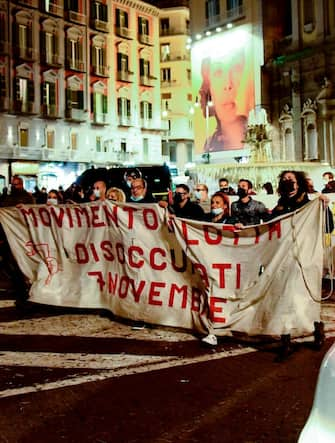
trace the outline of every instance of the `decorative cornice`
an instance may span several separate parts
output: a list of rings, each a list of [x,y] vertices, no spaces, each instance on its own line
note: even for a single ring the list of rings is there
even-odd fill
[[[141,1],[135,0],[117,0],[115,3],[131,8],[143,13],[154,16],[158,17],[160,13],[160,9],[148,4]]]

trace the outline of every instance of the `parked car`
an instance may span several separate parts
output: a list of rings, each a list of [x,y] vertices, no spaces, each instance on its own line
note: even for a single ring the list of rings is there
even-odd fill
[[[322,362],[319,373],[317,383],[313,404],[309,417],[299,437],[298,443],[335,443],[335,355],[335,342],[325,356]]]

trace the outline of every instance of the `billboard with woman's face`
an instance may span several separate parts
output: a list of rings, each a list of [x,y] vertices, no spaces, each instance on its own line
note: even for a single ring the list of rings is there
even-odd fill
[[[199,107],[195,109],[194,116],[195,144],[197,153],[227,151],[244,149],[245,145],[244,141],[248,123],[249,112],[255,108],[255,79],[253,39],[248,26],[241,27],[203,39],[192,46],[192,67],[193,91]]]

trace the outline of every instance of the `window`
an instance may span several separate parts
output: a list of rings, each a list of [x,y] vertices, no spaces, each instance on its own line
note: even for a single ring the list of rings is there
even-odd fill
[[[162,69],[161,70],[161,81],[164,82],[171,82],[171,69],[169,68],[164,68]]]
[[[71,136],[70,140],[71,144],[70,146],[72,150],[77,150],[78,144],[78,134],[76,132],[72,132],[71,135]]]
[[[19,130],[19,143],[21,147],[28,147],[29,145],[29,132],[28,128],[22,127],[20,127]]]
[[[108,9],[107,5],[100,2],[95,2],[95,1],[91,3],[91,17],[93,20],[97,20],[105,22],[109,21],[108,20]]]
[[[170,26],[169,19],[170,18],[162,18],[160,21],[160,25],[161,35],[167,35],[169,31]]]
[[[42,88],[41,94],[42,98],[42,105],[43,113],[47,115],[56,115],[56,108],[57,102],[56,98],[57,94],[56,85],[57,84],[46,81],[47,82],[43,82],[41,86]]]
[[[167,44],[162,44],[160,47],[160,57],[162,62],[170,60],[170,44],[166,43]]]
[[[147,79],[150,75],[150,63],[149,61],[142,58],[140,60],[140,76],[143,77],[147,77]]]
[[[92,97],[92,110],[94,115],[94,119],[95,123],[105,123],[106,121],[106,116],[108,112],[108,97],[101,92],[93,92]]]
[[[66,44],[66,54],[67,64],[68,68],[79,71],[84,71],[83,54],[83,41],[82,36],[77,29],[72,29],[68,34]]]
[[[238,17],[242,12],[243,0],[226,0],[227,17],[230,18]]]
[[[97,75],[105,76],[108,74],[108,70],[106,64],[106,52],[105,47],[96,45],[95,46],[94,41],[91,49],[92,57],[92,64],[94,72]]]
[[[128,55],[122,53],[118,53],[117,56],[117,71],[127,73],[129,69],[128,68]]]
[[[145,162],[149,161],[149,140],[148,138],[144,138],[143,141],[143,159]]]
[[[205,8],[206,8],[205,12],[206,16],[206,20],[207,18],[210,22],[211,17],[212,18],[220,15],[220,4],[219,0],[207,0],[206,3]]]
[[[55,145],[55,131],[53,130],[47,130],[46,133],[46,147],[49,149],[53,149]]]
[[[303,1],[304,15],[304,22],[305,32],[306,30],[306,26],[309,25],[313,25],[315,22],[314,4],[314,0],[305,0]],[[313,29],[312,27],[311,30]]]
[[[128,13],[123,10],[119,9],[116,9],[116,27],[119,28],[128,28]]]
[[[84,108],[84,96],[83,91],[79,90],[73,90],[67,87],[66,92],[66,105],[67,109],[71,110],[72,109],[76,109],[83,110]]]
[[[142,17],[138,17],[138,31],[140,35],[144,35],[149,36],[149,21],[146,19]]]
[[[283,5],[283,15],[284,19],[283,28],[283,33],[284,37],[291,36],[292,34],[292,15],[291,0],[284,0]]]
[[[130,125],[131,119],[131,101],[128,99],[124,97],[119,97],[117,103],[117,110],[119,118],[120,124],[126,125]]]
[[[145,120],[149,120],[152,119],[152,103],[146,101],[142,101],[140,104],[140,113],[141,119]]]
[[[18,112],[33,112],[33,107],[35,94],[34,87],[34,81],[30,79],[17,77],[15,80],[15,110]]]

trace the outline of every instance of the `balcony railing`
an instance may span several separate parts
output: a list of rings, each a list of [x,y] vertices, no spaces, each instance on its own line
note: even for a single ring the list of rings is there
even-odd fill
[[[92,66],[92,70],[94,75],[106,77],[110,76],[109,75],[109,68],[108,66],[98,65],[96,66]]]
[[[49,118],[53,119],[59,118],[59,113],[57,105],[47,104],[42,104],[41,109],[41,113],[44,118]]]
[[[105,21],[97,19],[93,20],[91,20],[91,27],[99,31],[104,32],[108,32],[109,30],[109,23]]]
[[[4,93],[3,95],[0,95],[0,111],[3,112],[8,111],[9,109],[9,98],[5,96],[8,94]]]
[[[45,53],[41,53],[41,57],[42,61],[43,62],[48,65],[58,67],[63,65],[64,63],[64,59],[62,56],[55,54]]]
[[[138,36],[138,38],[139,42],[143,44],[152,46],[153,45],[153,41],[151,37],[148,35],[143,33],[139,33]]]
[[[85,72],[85,65],[83,61],[68,59],[67,62],[67,68],[73,70],[81,72]]]
[[[141,85],[146,86],[153,87],[154,85],[154,81],[157,80],[155,77],[149,76],[140,76],[140,83]]]
[[[41,3],[41,9],[46,12],[59,16],[63,16],[63,12],[64,10],[63,5],[56,4],[58,3],[56,2],[47,2],[42,0]]]
[[[69,10],[71,11],[67,11],[67,14],[68,20],[79,24],[85,24],[86,19],[86,15],[77,11]]]
[[[35,106],[34,102],[18,100],[14,101],[14,109],[13,109],[15,113],[26,114],[36,114]]]
[[[130,116],[119,115],[118,118],[120,127],[121,126],[131,126],[132,123],[131,118]]]
[[[133,72],[129,71],[122,70],[118,71],[117,72],[117,80],[120,81],[128,82],[132,82]]]
[[[86,111],[82,109],[69,108],[65,110],[65,119],[76,122],[83,122],[87,120],[88,115],[87,111]]]
[[[15,50],[15,55],[21,59],[25,61],[36,61],[37,59],[37,52],[35,49],[26,47],[16,47]]]
[[[115,34],[119,36],[128,39],[133,39],[132,32],[128,27],[117,27],[116,25],[115,30]]]
[[[245,16],[245,5],[241,5],[234,8],[227,10],[225,14],[214,15],[207,18],[206,21],[206,27],[212,27],[224,24],[231,21],[237,20]]]
[[[168,27],[170,28],[166,28],[160,29],[160,36],[164,36],[183,35],[189,35],[190,33],[190,29],[186,27]]]
[[[93,116],[93,124],[100,125],[104,125],[108,124],[108,114],[104,113],[94,113]]]

